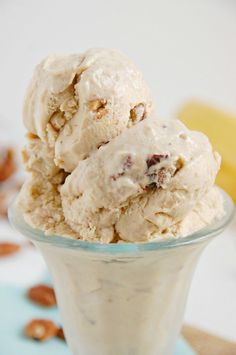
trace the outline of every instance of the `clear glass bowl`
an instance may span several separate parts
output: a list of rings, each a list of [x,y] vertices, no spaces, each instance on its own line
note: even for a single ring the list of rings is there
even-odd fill
[[[231,199],[225,192],[221,190],[224,201],[225,214],[222,218],[206,228],[183,238],[145,243],[102,244],[76,240],[59,236],[46,236],[42,231],[34,229],[25,222],[21,213],[14,204],[10,207],[9,214],[10,221],[17,230],[32,240],[41,251],[45,259],[53,278],[55,290],[68,344],[73,355],[168,355],[173,353],[177,336],[180,329],[189,288],[198,259],[203,249],[213,237],[221,233],[230,221],[234,211],[234,205]]]

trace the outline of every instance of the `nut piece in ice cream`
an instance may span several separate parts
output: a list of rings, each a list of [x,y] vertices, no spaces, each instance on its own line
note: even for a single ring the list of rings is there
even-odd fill
[[[137,122],[143,120],[146,116],[145,105],[141,103],[140,103],[130,110],[130,118],[132,122]]]
[[[108,114],[108,110],[105,108],[106,106],[107,101],[103,99],[100,100],[96,99],[97,100],[93,100],[88,103],[89,108],[94,112],[95,112],[95,117],[98,119],[100,119],[107,114]]]
[[[55,149],[55,161],[57,166],[69,172],[76,168],[78,161],[87,157],[103,143],[109,141],[129,127],[138,122],[151,113],[153,105],[149,89],[144,81],[141,73],[127,57],[115,50],[99,49],[92,49],[82,54],[58,55],[49,56],[37,66],[26,95],[23,114],[25,125],[29,131],[35,134],[49,147]]]

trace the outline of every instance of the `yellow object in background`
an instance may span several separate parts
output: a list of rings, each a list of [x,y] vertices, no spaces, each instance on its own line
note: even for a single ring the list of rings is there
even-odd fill
[[[219,152],[222,158],[222,162],[221,169],[217,177],[216,183],[229,193],[236,203],[236,115],[234,116],[200,102],[194,101],[189,101],[181,110],[178,115],[178,118],[184,122],[190,129],[198,130],[204,132],[209,138],[215,150]]]

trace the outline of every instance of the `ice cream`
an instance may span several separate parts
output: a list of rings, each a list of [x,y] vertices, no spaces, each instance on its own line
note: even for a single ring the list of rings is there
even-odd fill
[[[40,249],[48,265],[55,284],[57,298],[67,341],[72,355],[173,355],[177,336],[180,328],[188,290],[199,255],[206,244],[206,241],[186,246],[142,252],[114,253],[93,252],[88,250],[58,247],[55,243],[46,243],[42,241],[36,243]],[[134,246],[130,242],[127,246]],[[116,243],[113,247],[120,246]]]
[[[91,49],[83,54],[59,55],[52,55],[43,60],[36,68],[26,95],[23,112],[24,123],[27,129],[38,136],[46,144],[54,150],[56,165],[71,173],[80,160],[87,157],[100,146],[108,142],[127,128],[148,116],[152,110],[152,100],[149,88],[145,83],[141,73],[129,59],[115,50],[99,49]]]
[[[121,54],[113,50],[93,49],[81,55],[50,56],[37,66],[26,96],[23,115],[28,134],[29,143],[23,152],[25,167],[31,174],[23,188],[19,198],[19,203],[27,222],[34,227],[42,229],[48,234],[58,234],[80,239],[105,243],[116,242],[146,242],[152,240],[185,236],[207,225],[224,212],[219,192],[214,186],[215,178],[220,165],[220,157],[212,148],[208,140],[203,134],[189,130],[178,120],[162,120],[152,113],[153,105],[150,91],[144,81],[141,74],[131,61]]]
[[[213,186],[215,177],[219,167],[220,159],[217,153],[213,153],[210,145],[206,137],[200,133],[189,131],[179,120],[165,121],[154,118],[148,118],[131,129],[127,130],[88,158],[80,162],[77,167],[67,178],[60,191],[63,209],[66,220],[73,230],[77,231],[83,239],[98,239],[109,242],[118,236],[122,240],[133,242],[155,239],[159,235],[169,234],[169,229],[183,220],[194,207]]]
[[[224,213],[222,195],[214,185],[216,175],[220,166],[220,156],[214,152],[208,139],[202,133],[191,131],[176,119],[168,120],[160,119],[153,111],[153,104],[150,92],[139,71],[129,59],[114,50],[94,49],[80,55],[50,56],[37,66],[26,96],[23,115],[27,133],[28,144],[23,151],[23,161],[29,176],[22,189],[11,217],[14,224],[21,232],[31,238],[40,249],[47,263],[54,280],[56,293],[68,344],[73,354],[106,355],[173,355],[177,335],[180,329],[186,299],[191,280],[199,255],[213,235],[218,234],[222,227],[205,234],[203,239],[194,235],[185,242],[184,237],[207,226]],[[92,242],[86,243],[67,238],[48,238],[45,234],[63,236]],[[164,239],[168,239],[168,243],[157,243]],[[41,229],[42,233],[34,230]]]

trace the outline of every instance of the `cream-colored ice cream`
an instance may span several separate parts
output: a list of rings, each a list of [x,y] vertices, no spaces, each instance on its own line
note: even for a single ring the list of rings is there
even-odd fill
[[[81,55],[50,56],[37,66],[26,96],[24,107],[24,121],[28,132],[29,145],[23,151],[25,167],[31,174],[20,195],[19,202],[26,220],[30,225],[44,230],[48,234],[58,234],[93,241],[100,241],[104,243],[123,241],[128,242],[143,242],[157,239],[183,236],[207,225],[222,214],[222,203],[218,191],[214,186],[215,178],[220,165],[220,156],[212,148],[208,140],[203,134],[188,130],[179,120],[162,120],[151,114],[153,105],[150,92],[140,73],[131,61],[121,54],[113,50],[93,49]]]
[[[23,151],[23,161],[29,176],[19,195],[20,219],[15,213],[15,224],[19,230],[31,238],[41,250],[52,274],[68,345],[73,354],[108,355],[173,355],[176,338],[179,331],[189,286],[198,257],[210,238],[193,238],[186,243],[180,239],[175,243],[144,243],[149,242],[186,236],[208,225],[223,214],[223,204],[220,192],[213,184],[220,165],[220,156],[213,150],[206,136],[188,129],[178,120],[163,120],[155,116],[150,92],[139,71],[130,60],[113,50],[95,49],[81,55],[51,56],[38,65],[27,93],[24,108],[24,120],[27,130],[28,144]],[[62,238],[46,239],[43,233],[35,238],[34,231],[22,223],[21,210],[26,222],[34,228],[40,229],[47,233],[101,243],[127,243],[113,246],[71,242],[66,243]],[[142,244],[126,244],[129,242],[145,242]]]
[[[58,247],[52,243],[37,243],[47,263],[54,280],[56,293],[68,345],[72,355],[173,355],[175,347],[177,335],[180,329],[188,291],[197,260],[202,250],[206,245],[206,241],[193,245],[142,252],[116,253],[89,252],[79,248],[74,249]]]
[[[58,55],[51,55],[41,62],[36,68],[25,98],[23,114],[25,126],[31,132],[39,136],[42,141],[49,146],[54,148],[56,164],[70,173],[77,165],[80,160],[87,157],[100,146],[108,142],[127,128],[135,124],[149,115],[152,110],[152,100],[149,88],[145,83],[141,73],[129,59],[115,50],[99,49],[92,49],[82,54]]]
[[[169,233],[169,229],[183,220],[196,205],[212,188],[220,162],[219,154],[213,152],[208,139],[201,133],[190,131],[179,120],[166,121],[155,118],[148,118],[134,127],[126,131],[85,160],[81,161],[73,172],[67,178],[60,191],[63,209],[66,220],[73,230],[77,231],[83,239],[100,239],[104,242],[109,242],[117,238],[130,242],[151,240]]]

